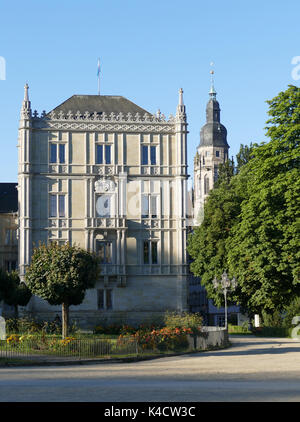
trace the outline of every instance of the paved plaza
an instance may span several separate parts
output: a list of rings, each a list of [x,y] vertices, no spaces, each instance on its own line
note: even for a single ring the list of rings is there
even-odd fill
[[[158,402],[207,402],[278,401],[300,401],[300,342],[291,339],[279,338],[261,338],[249,336],[231,336],[232,347],[221,350],[128,363],[111,363],[56,366],[14,367],[0,367],[0,402]]]

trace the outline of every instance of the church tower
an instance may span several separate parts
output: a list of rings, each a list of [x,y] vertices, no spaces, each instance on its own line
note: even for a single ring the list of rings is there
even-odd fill
[[[213,78],[214,71],[211,69],[211,86],[209,94],[210,97],[206,107],[206,123],[202,128],[200,132],[200,141],[194,161],[194,225],[200,225],[203,218],[204,203],[218,176],[218,166],[228,160],[228,154],[229,146],[227,142],[227,130],[220,122],[220,107],[216,97]]]

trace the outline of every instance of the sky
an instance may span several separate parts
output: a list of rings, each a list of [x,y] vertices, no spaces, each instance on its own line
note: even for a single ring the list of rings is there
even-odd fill
[[[188,154],[189,174],[193,176],[193,160],[199,141],[200,128],[205,124],[205,108],[209,97],[211,65],[213,61],[215,86],[221,109],[221,121],[227,129],[230,148],[229,154],[235,157],[241,144],[248,145],[252,142],[268,141],[265,134],[268,106],[265,102],[288,88],[289,84],[300,86],[300,26],[299,22],[300,4],[299,0],[253,0],[249,2],[238,0],[185,0],[111,0],[59,1],[43,2],[30,0],[0,1],[0,182],[17,182],[17,140],[20,109],[24,93],[24,84],[28,83],[32,110],[49,111],[75,94],[97,95],[97,61],[99,56],[101,64],[100,94],[124,96],[153,114],[159,109],[165,115],[175,114],[178,101],[178,90],[183,87],[188,123]]]

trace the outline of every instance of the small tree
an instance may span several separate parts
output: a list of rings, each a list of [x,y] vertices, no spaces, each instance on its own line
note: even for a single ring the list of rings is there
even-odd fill
[[[86,290],[94,287],[99,274],[99,270],[98,258],[93,254],[76,246],[67,245],[58,245],[56,242],[49,245],[41,245],[34,250],[30,266],[26,272],[25,278],[28,286],[32,293],[46,300],[52,305],[62,305],[62,337],[64,338],[68,335],[69,315],[69,305],[80,305],[84,298]]]
[[[20,281],[19,275],[17,271],[7,272],[0,269],[0,300],[3,300],[7,305],[14,306],[15,312],[15,318],[18,318],[18,306],[26,306],[30,299],[32,295],[25,283]]]

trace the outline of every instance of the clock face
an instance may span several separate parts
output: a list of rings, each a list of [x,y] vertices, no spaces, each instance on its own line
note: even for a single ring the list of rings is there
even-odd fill
[[[96,202],[96,211],[97,217],[110,217],[111,212],[110,207],[111,209],[111,196],[106,194],[99,196]]]

